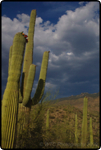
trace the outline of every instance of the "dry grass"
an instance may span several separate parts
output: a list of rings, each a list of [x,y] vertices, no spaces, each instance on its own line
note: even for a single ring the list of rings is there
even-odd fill
[[[77,99],[79,100],[66,101],[66,100],[52,104],[49,103],[48,105],[44,103],[41,108],[41,104],[40,104],[33,106],[31,111],[30,118],[30,123],[28,136],[26,136],[27,134],[26,135],[27,130],[25,129],[24,133],[23,131],[24,137],[24,138],[19,140],[18,144],[17,142],[17,147],[24,148],[45,148],[43,149],[52,148],[75,148],[80,147],[81,135],[81,130],[83,114],[82,112],[83,104],[82,99]],[[90,117],[92,117],[94,145],[97,145],[97,149],[99,146],[99,113],[97,108],[96,111],[92,111],[95,109],[92,109],[95,105],[98,107],[98,101],[97,97],[95,100],[89,98],[88,101],[88,113],[87,117],[88,123],[88,131],[87,144],[89,144],[90,143],[89,138],[89,123]],[[77,114],[78,124],[78,138],[79,142],[77,146],[73,143],[75,143],[75,114]],[[49,129],[46,135],[46,114],[48,107],[49,109]],[[38,115],[38,112],[40,109],[40,113]],[[90,108],[91,105],[91,109]],[[23,142],[23,146],[22,144]]]

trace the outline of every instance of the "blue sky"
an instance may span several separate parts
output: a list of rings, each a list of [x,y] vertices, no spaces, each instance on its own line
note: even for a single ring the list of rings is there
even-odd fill
[[[33,96],[35,92],[38,82],[43,53],[45,51],[50,51],[46,82],[45,87],[45,93],[50,88],[52,89],[53,93],[59,89],[58,97],[67,97],[73,95],[77,95],[84,92],[95,93],[99,92],[99,2],[88,1],[86,2],[81,1],[71,2],[50,2],[2,2],[2,35],[2,96],[6,86],[8,74],[8,67],[9,49],[13,42],[14,35],[18,32],[24,31],[25,34],[28,34],[28,31],[30,15],[32,9],[36,9],[37,13],[36,19],[34,39],[33,58],[33,64],[39,65],[36,68],[36,73],[32,91],[31,96]]]

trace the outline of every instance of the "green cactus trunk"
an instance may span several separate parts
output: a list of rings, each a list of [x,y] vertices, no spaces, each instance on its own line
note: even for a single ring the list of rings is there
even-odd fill
[[[46,121],[46,130],[50,129],[49,128],[49,109],[47,110]]]
[[[47,110],[46,119],[46,136],[50,136],[48,135],[49,133],[49,109]]]
[[[23,100],[23,105],[26,106],[28,105],[28,101],[30,98],[31,93],[34,81],[35,73],[36,69],[36,65],[32,64],[31,63],[28,76],[26,85],[25,92]]]
[[[39,102],[43,95],[44,91],[46,77],[48,64],[49,55],[49,51],[45,51],[43,55],[42,63],[40,73],[38,84],[34,97],[33,96],[32,101],[33,105],[37,104]]]
[[[93,144],[93,135],[92,122],[92,118],[90,116],[90,144],[91,148]]]
[[[78,136],[77,123],[77,113],[75,116],[75,144],[79,143],[78,142]]]
[[[8,72],[8,76],[9,74],[11,64],[12,52],[12,48],[13,46],[10,47],[9,56],[9,61]]]
[[[33,57],[33,47],[34,45],[33,40],[34,34],[34,30],[36,15],[36,10],[33,10],[31,11],[30,20],[28,34],[28,43],[26,43],[26,47],[24,59],[23,69],[22,80],[21,91],[22,99],[20,96],[20,101],[22,101],[22,110],[26,111],[25,112],[25,117],[26,118],[22,118],[25,120],[23,124],[23,128],[22,129],[26,126],[26,123],[28,126],[29,122],[30,116],[31,106],[32,102],[31,104],[31,98],[30,96],[31,92],[34,79],[35,73],[35,65],[32,65]],[[29,118],[29,119],[24,119],[27,118]],[[29,81],[30,79],[30,83]],[[29,86],[31,87],[28,87]]]
[[[87,107],[88,99],[86,96],[84,99],[83,111],[83,115],[82,128],[82,132],[81,143],[81,147],[85,147],[86,146],[87,138]]]
[[[28,34],[28,43],[26,45],[25,55],[24,58],[23,73],[24,78],[23,83],[23,99],[25,96],[25,90],[27,82],[28,75],[30,66],[32,64],[33,60],[33,50],[34,42],[33,44],[34,30],[35,24],[36,14],[36,10],[33,10],[31,11],[30,20]]]
[[[41,99],[43,95],[44,91],[46,77],[48,64],[49,55],[49,51],[44,52],[42,62],[39,79],[37,88],[35,94],[33,98],[31,98],[31,93],[35,75],[36,67],[36,65],[32,64],[33,58],[33,46],[34,46],[33,42],[34,30],[36,15],[36,10],[32,10],[31,12],[29,28],[28,35],[28,41],[26,45],[26,49],[24,58],[23,69],[21,87],[20,86],[20,81],[21,69],[23,58],[24,51],[26,40],[25,36],[23,32],[21,32],[15,35],[13,43],[13,46],[10,47],[9,58],[8,76],[8,80],[6,88],[3,96],[2,107],[2,146],[5,148],[13,148],[14,142],[14,138],[16,130],[17,116],[17,114],[19,119],[18,107],[18,103],[23,103],[21,104],[20,105],[20,111],[24,112],[24,116],[22,116],[22,122],[21,126],[18,122],[17,126],[19,126],[20,134],[22,130],[22,132],[26,125],[28,128],[30,116],[31,106],[37,104]],[[5,120],[4,118],[5,115]],[[12,135],[11,137],[9,136]]]
[[[33,50],[34,42],[33,44],[34,31],[36,15],[36,10],[33,10],[31,11],[30,20],[28,34],[28,43],[26,44],[25,57],[24,55],[23,71],[22,76],[21,91],[20,88],[20,82],[19,85],[19,102],[23,104],[21,105],[20,103],[20,111],[24,112],[24,116],[22,116],[22,122],[23,124],[21,126],[19,125],[20,132],[24,133],[23,132],[23,131],[26,127],[26,129],[29,133],[30,116],[31,106],[37,104],[41,99],[43,95],[44,91],[46,75],[47,71],[49,55],[49,51],[44,52],[42,62],[41,68],[40,75],[37,88],[34,96],[31,99],[31,93],[34,80],[36,68],[36,65],[32,64],[33,58]],[[23,140],[23,136],[22,134],[22,138]]]
[[[16,130],[17,124],[18,105],[19,101],[19,95],[18,97],[19,90],[19,86],[18,84],[20,79],[22,63],[26,40],[25,39],[22,35],[21,33],[17,33],[14,38],[13,43],[12,52],[12,54],[10,49],[9,66],[9,73],[7,85],[3,96],[2,105],[2,144],[2,148],[13,148],[15,143]]]

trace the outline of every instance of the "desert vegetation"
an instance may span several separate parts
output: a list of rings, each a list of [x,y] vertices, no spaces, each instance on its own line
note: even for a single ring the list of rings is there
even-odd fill
[[[30,116],[30,120],[29,129],[26,127],[20,135],[19,134],[17,138],[16,148],[40,148],[44,149],[51,148],[82,148],[81,144],[82,130],[83,114],[84,116],[83,111],[78,108],[74,107],[73,105],[67,104],[65,105],[63,100],[60,106],[60,102],[56,100],[55,99],[53,104],[51,99],[47,99],[46,101],[44,100],[40,103],[32,107],[31,113]],[[97,115],[93,112],[89,113],[87,111],[87,119],[86,117],[87,123],[87,129],[86,144],[85,148],[98,148],[99,146],[99,115]],[[19,137],[22,135],[23,139]]]

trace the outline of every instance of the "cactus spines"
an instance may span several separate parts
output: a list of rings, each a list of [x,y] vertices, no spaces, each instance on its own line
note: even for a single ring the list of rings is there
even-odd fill
[[[26,40],[25,39],[22,35],[21,33],[17,33],[14,37],[12,51],[12,56],[10,55],[11,57],[10,64],[8,80],[5,91],[3,96],[2,105],[2,144],[2,148],[13,148],[14,146],[15,137],[16,129],[17,119],[18,109],[19,97],[18,99],[19,88],[19,84],[18,84],[20,79],[22,63]]]
[[[87,138],[87,108],[88,98],[86,97],[84,97],[83,111],[83,115],[82,128],[82,135],[81,142],[81,146],[84,147],[86,146]]]

